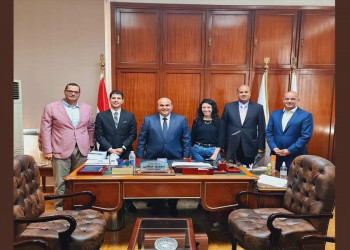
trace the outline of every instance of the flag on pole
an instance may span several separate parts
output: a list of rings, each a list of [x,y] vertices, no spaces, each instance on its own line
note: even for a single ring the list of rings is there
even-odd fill
[[[291,91],[297,92],[297,83],[296,76],[295,72],[292,72],[291,88]]]
[[[257,102],[263,106],[264,113],[266,125],[266,129],[267,127],[267,126],[269,118],[269,112],[268,97],[267,84],[268,84],[267,77],[267,70],[263,75],[261,83],[259,93],[258,100]],[[271,151],[266,141],[265,142],[266,147],[264,159],[263,162],[263,166],[267,166],[267,165],[270,161],[270,153]]]
[[[259,92],[258,100],[257,102],[263,106],[264,113],[266,125],[266,127],[268,122],[269,116],[268,100],[267,89],[267,80],[265,74],[267,73],[264,73],[262,79]]]
[[[98,92],[97,107],[97,113],[102,112],[109,109],[109,105],[108,98],[104,81],[104,77],[103,73],[101,73],[100,78],[99,88]]]

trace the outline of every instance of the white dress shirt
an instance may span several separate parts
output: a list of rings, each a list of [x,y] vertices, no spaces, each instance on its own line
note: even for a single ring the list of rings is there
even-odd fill
[[[245,120],[248,108],[249,101],[245,103],[244,104],[240,102],[239,103],[239,109],[241,122],[242,126]]]
[[[294,113],[297,109],[297,107],[293,108],[293,109],[289,111],[285,111],[285,109],[283,109],[284,112],[282,118],[282,130],[284,133],[286,126]]]

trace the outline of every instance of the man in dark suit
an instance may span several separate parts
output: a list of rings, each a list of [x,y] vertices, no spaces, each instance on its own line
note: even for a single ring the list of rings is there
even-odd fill
[[[232,102],[225,105],[221,120],[221,133],[220,139],[225,147],[225,154],[229,150],[233,150],[233,160],[238,161],[247,166],[253,163],[257,153],[263,153],[265,149],[265,128],[266,124],[262,105],[255,103],[249,101],[251,96],[250,88],[246,85],[242,85],[237,88],[238,101]]]
[[[130,153],[133,149],[131,144],[135,141],[137,134],[137,126],[135,118],[133,113],[120,109],[124,102],[124,97],[122,91],[112,91],[109,96],[110,108],[111,109],[97,114],[95,124],[95,131],[96,141],[100,144],[99,151],[108,151],[109,154],[117,154],[122,159],[128,159]],[[131,200],[126,200],[125,204],[127,209],[131,212],[136,213],[137,211]]]
[[[283,162],[285,162],[288,169],[294,158],[300,155],[306,154],[306,144],[310,141],[313,131],[313,119],[312,114],[299,108],[297,105],[300,99],[297,93],[293,91],[285,93],[283,100],[284,105],[284,109],[278,110],[271,113],[266,131],[266,136],[268,144],[271,149],[271,154],[276,154],[276,169],[279,170]]]
[[[160,158],[177,159],[189,158],[191,151],[191,140],[190,131],[184,116],[171,113],[173,106],[171,100],[168,98],[160,98],[157,103],[158,111],[159,113],[148,116],[146,116],[140,130],[138,139],[137,152],[136,156],[139,158],[152,159]],[[178,214],[176,207],[177,203],[177,199],[168,199],[170,214],[174,216]],[[150,205],[154,208],[153,213],[158,214],[162,205],[162,202],[158,200],[151,200]]]

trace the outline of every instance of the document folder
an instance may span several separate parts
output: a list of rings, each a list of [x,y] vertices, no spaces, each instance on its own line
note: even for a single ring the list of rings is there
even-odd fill
[[[77,173],[77,175],[103,175],[103,174],[106,170],[106,166],[89,165],[85,165],[84,167],[80,169]]]

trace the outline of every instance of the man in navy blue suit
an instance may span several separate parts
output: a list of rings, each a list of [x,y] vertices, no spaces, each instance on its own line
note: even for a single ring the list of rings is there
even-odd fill
[[[153,159],[160,158],[176,159],[189,158],[191,151],[191,140],[190,131],[184,116],[171,113],[173,106],[171,100],[168,98],[160,98],[157,103],[158,111],[160,113],[147,116],[145,117],[139,133],[137,148],[137,158]]]
[[[160,98],[157,103],[158,111],[159,113],[148,116],[146,116],[140,130],[137,147],[137,158],[154,159],[158,158],[177,159],[189,158],[191,151],[191,140],[190,131],[184,116],[171,113],[173,106],[171,100],[168,98]],[[176,217],[178,213],[176,208],[178,199],[169,199],[168,202],[170,214]],[[153,214],[158,214],[163,204],[163,202],[159,200],[151,200],[149,204],[153,207]]]
[[[272,154],[276,154],[276,169],[279,170],[283,162],[285,162],[288,169],[291,163],[297,156],[306,154],[306,144],[310,141],[313,131],[313,119],[312,114],[304,110],[300,109],[297,105],[300,99],[297,92],[291,91],[284,94],[283,102],[284,106],[284,109],[278,110],[271,113],[266,132],[266,138]]]

